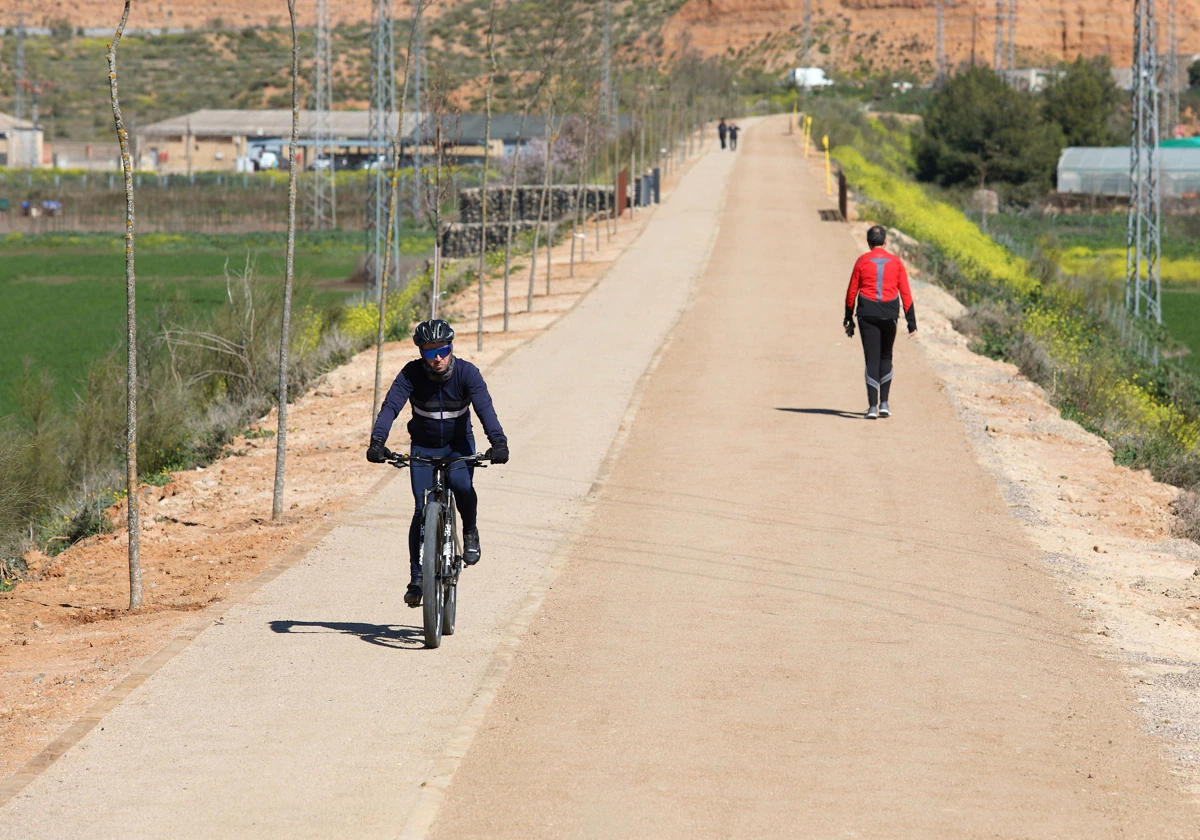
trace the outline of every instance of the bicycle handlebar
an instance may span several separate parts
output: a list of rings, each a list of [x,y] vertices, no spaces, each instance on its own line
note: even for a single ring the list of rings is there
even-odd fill
[[[407,455],[403,453],[394,452],[385,448],[386,458],[385,462],[399,469],[403,468],[413,462],[427,464],[437,467],[447,468],[457,463],[467,463],[471,466],[482,467],[489,466],[485,461],[490,461],[492,452],[490,448],[485,452],[467,456],[459,456],[451,458],[439,458],[415,455]]]

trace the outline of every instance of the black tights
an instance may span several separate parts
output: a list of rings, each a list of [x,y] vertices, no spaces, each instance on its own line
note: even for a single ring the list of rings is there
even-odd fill
[[[866,383],[869,405],[875,406],[882,402],[887,402],[893,373],[893,347],[897,330],[897,320],[859,316],[858,323],[866,364]]]

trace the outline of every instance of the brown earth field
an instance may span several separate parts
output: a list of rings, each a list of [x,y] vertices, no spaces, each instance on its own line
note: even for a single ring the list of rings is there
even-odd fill
[[[929,69],[935,61],[936,5],[932,0],[812,0],[813,51],[810,63],[847,69],[860,63],[871,68]],[[664,34],[668,50],[675,51],[687,44],[707,55],[735,55],[741,52],[749,61],[776,69],[796,64],[803,58],[805,0],[688,0],[668,22]],[[1018,6],[1015,39],[1018,65],[1041,64],[1082,55],[1107,55],[1116,66],[1129,66],[1132,47],[1132,2],[1128,0],[1021,0]],[[201,4],[167,0],[153,0],[136,4],[129,26],[137,28],[222,27],[274,26],[286,23],[286,7],[219,0]],[[996,5],[988,0],[945,5],[945,38],[947,59],[953,66],[971,62],[972,54],[981,63],[991,63],[996,36]],[[75,26],[94,28],[116,25],[116,5],[108,0],[7,0],[4,18],[23,11],[28,22],[47,24],[68,18]],[[1180,48],[1185,55],[1200,51],[1200,32],[1193,24],[1200,12],[1198,0],[1177,0]],[[367,21],[371,4],[352,0],[329,0],[334,24]],[[300,26],[313,25],[312,3],[300,3],[297,13]],[[457,0],[443,0],[430,10],[433,15]],[[1167,3],[1161,3],[1160,15],[1165,18]],[[615,2],[617,14],[624,3]]]
[[[396,475],[364,460],[373,396],[375,353],[372,348],[327,374],[289,408],[286,520],[282,525],[270,522],[275,456],[274,438],[267,435],[278,425],[274,411],[229,446],[224,456],[206,468],[177,473],[167,486],[141,488],[141,552],[146,606],[137,613],[128,613],[127,530],[88,538],[53,558],[40,553],[29,554],[30,579],[0,597],[0,803],[5,799],[3,782],[68,728],[97,702],[173,639],[181,645],[202,625],[209,625],[229,603],[240,600],[312,547],[359,499]],[[460,330],[457,353],[487,371],[489,366],[546,330],[587,295],[622,251],[637,238],[653,212],[639,212],[631,222],[626,215],[611,238],[602,226],[589,226],[585,253],[577,254],[572,275],[569,235],[553,250],[551,294],[546,294],[545,250],[541,249],[533,311],[525,312],[529,257],[517,258],[512,278],[510,331],[504,333],[502,278],[490,277],[484,288],[484,350],[476,351],[477,285],[460,292],[442,311]],[[407,341],[384,345],[384,388],[413,352]],[[398,422],[388,445],[405,450],[409,438]],[[109,512],[113,523],[125,522],[124,501]],[[669,193],[683,167],[664,181],[664,192]]]

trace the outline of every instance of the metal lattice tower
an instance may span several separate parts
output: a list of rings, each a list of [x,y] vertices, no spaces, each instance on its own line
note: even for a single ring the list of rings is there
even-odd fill
[[[366,256],[364,267],[367,294],[377,297],[382,276],[384,255],[386,247],[390,176],[382,160],[389,160],[393,126],[396,115],[394,34],[392,0],[372,0],[371,67],[371,101],[369,114],[368,139],[372,165],[368,172],[368,189],[366,213]]]
[[[1157,153],[1159,138],[1159,101],[1155,9],[1155,0],[1134,0],[1134,48],[1132,81],[1133,85],[1131,139],[1130,198],[1127,237],[1126,305],[1135,315],[1162,321],[1160,256],[1161,252],[1159,161]]]
[[[1007,43],[1007,70],[1011,72],[1015,69],[1015,36],[1017,12],[1017,0],[1009,0],[1007,26],[1008,24]]]
[[[328,0],[316,0],[315,74],[312,110],[314,120],[312,153],[314,162],[327,158],[329,162],[328,168],[323,168],[319,165],[313,167],[309,197],[312,211],[312,226],[314,230],[333,229],[337,228],[336,207],[335,161],[332,145],[332,76],[331,21]]]
[[[24,53],[25,30],[22,14],[18,14],[17,19],[15,72],[16,70],[16,87],[14,109],[14,116],[18,119],[24,119],[24,105],[25,58]]]

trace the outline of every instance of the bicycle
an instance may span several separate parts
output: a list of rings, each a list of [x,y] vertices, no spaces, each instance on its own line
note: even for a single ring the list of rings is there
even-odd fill
[[[455,630],[458,577],[463,567],[462,547],[458,531],[453,490],[449,488],[448,471],[454,464],[463,463],[470,467],[486,467],[491,455],[490,448],[486,453],[464,456],[434,458],[386,451],[386,462],[400,470],[414,462],[433,466],[433,486],[426,492],[422,505],[419,557],[422,574],[422,599],[425,645],[429,648],[439,648],[443,635],[452,635]]]

